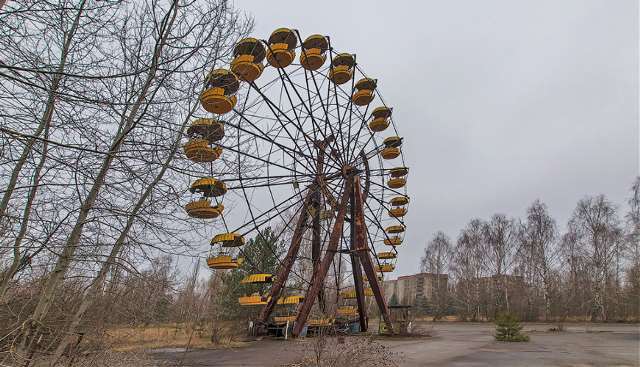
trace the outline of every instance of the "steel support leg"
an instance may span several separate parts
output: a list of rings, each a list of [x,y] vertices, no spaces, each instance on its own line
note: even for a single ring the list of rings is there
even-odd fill
[[[350,227],[350,251],[351,249],[350,257],[352,265],[353,277],[359,316],[360,331],[366,332],[368,328],[368,323],[363,285],[362,273],[361,269],[360,260],[356,250],[356,230],[354,218],[355,216],[355,199],[354,190],[351,191],[350,198],[350,216],[351,220]]]
[[[297,337],[302,330],[306,322],[312,307],[324,283],[325,278],[337,250],[343,231],[344,218],[346,213],[347,203],[352,186],[351,182],[347,182],[343,191],[334,225],[330,237],[324,257],[319,267],[312,277],[311,283],[307,291],[302,305],[299,310],[294,326],[292,334]]]
[[[304,201],[301,210],[294,232],[288,252],[277,272],[276,276],[269,293],[269,297],[267,303],[263,308],[258,318],[258,322],[265,323],[270,315],[277,301],[284,286],[295,261],[297,255],[299,251],[302,238],[306,229],[306,223],[308,218],[309,208],[313,195],[317,190],[317,186],[310,188]]]
[[[394,332],[390,317],[388,308],[381,285],[378,279],[370,254],[369,247],[367,244],[366,226],[365,226],[363,202],[359,176],[355,176],[353,186],[355,200],[354,211],[354,218],[352,218],[352,223],[355,227],[356,251],[360,259],[361,264],[372,290],[382,317],[390,333]]]

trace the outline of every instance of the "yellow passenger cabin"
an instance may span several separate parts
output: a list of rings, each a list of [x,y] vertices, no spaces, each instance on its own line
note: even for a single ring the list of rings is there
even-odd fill
[[[215,69],[207,76],[205,89],[200,96],[200,101],[204,109],[209,112],[217,114],[223,114],[231,111],[235,106],[237,102],[237,98],[235,94],[239,88],[239,78],[232,72],[225,69]]]
[[[289,66],[295,58],[295,49],[297,45],[297,37],[294,31],[288,28],[278,28],[269,36],[267,51],[267,60],[270,65],[276,68],[283,68]]]
[[[401,152],[399,148],[397,147],[386,147],[382,149],[381,153],[380,153],[383,159],[388,160],[397,158],[400,154]]]
[[[385,232],[389,234],[394,234],[403,233],[406,229],[407,228],[403,225],[392,225],[385,228]]]
[[[302,44],[302,50],[300,56],[300,63],[306,70],[318,70],[326,62],[326,52],[328,49],[328,41],[325,36],[316,34],[308,37],[305,40]]]
[[[379,272],[384,273],[389,272],[393,272],[395,269],[395,265],[390,263],[384,263],[379,265],[378,270]]]
[[[410,199],[406,196],[402,195],[398,196],[393,197],[390,201],[390,204],[393,206],[402,206],[408,204],[409,200]]]
[[[211,241],[212,246],[216,244],[220,243],[222,247],[238,247],[244,245],[245,240],[243,236],[237,233],[222,233],[214,236]]]
[[[221,255],[217,256],[212,256],[207,259],[207,264],[209,268],[214,269],[224,270],[229,269],[236,269],[241,264],[238,260],[229,255]]]
[[[254,38],[249,38],[241,39],[236,45],[233,52],[234,58],[231,64],[231,69],[242,81],[252,82],[259,78],[265,68],[263,62],[266,55],[266,50],[262,42]]]
[[[352,54],[346,53],[340,53],[333,58],[331,65],[331,69],[329,73],[329,79],[333,82],[338,85],[343,84],[350,80],[353,74],[353,68],[355,64],[355,59]]]
[[[273,275],[271,274],[250,274],[246,276],[241,280],[241,284],[258,284],[271,283],[273,279]]]
[[[212,177],[203,177],[193,182],[190,188],[190,193],[199,193],[205,197],[216,197],[224,195],[227,191],[226,184],[222,181]]]
[[[211,219],[219,217],[223,213],[224,207],[222,204],[211,206],[211,200],[204,198],[202,198],[191,202],[185,205],[185,209],[188,215],[194,218],[205,219]]]
[[[375,89],[377,85],[377,81],[375,79],[367,78],[363,78],[358,81],[354,86],[356,90],[352,97],[352,102],[356,105],[361,106],[365,106],[369,104],[373,100],[374,96]]]
[[[404,207],[393,207],[395,208],[391,208],[388,212],[389,216],[393,218],[401,218],[405,216],[407,212],[407,209]]]
[[[262,296],[256,293],[252,294],[253,295],[239,297],[238,300],[239,304],[243,306],[247,306],[266,305],[270,299],[270,297],[264,296]]]
[[[183,146],[184,152],[186,157],[190,160],[197,163],[201,163],[212,162],[219,158],[222,153],[222,148],[218,146],[215,147],[211,147],[209,141],[205,139],[197,138],[188,140]]]
[[[391,177],[387,182],[387,186],[392,189],[398,189],[404,187],[406,184],[406,179],[403,177]]]
[[[397,257],[396,253],[392,251],[387,251],[389,252],[381,252],[377,253],[377,258],[383,260],[391,259],[395,259]]]
[[[402,238],[399,236],[392,236],[384,239],[384,244],[388,246],[398,246],[402,244]]]
[[[374,132],[380,132],[386,130],[389,125],[389,120],[388,120],[392,113],[392,109],[384,106],[375,108],[372,112],[372,116],[373,118],[369,125],[370,130]]]

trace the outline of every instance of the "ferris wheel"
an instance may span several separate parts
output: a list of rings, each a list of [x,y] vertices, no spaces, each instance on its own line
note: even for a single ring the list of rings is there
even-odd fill
[[[357,318],[362,332],[367,329],[366,300],[373,297],[388,328],[392,330],[381,282],[384,274],[394,271],[397,258],[397,249],[402,243],[405,230],[404,219],[409,201],[405,187],[408,173],[402,153],[403,138],[397,132],[390,107],[386,105],[380,94],[377,80],[366,75],[359,65],[354,54],[334,52],[329,37],[315,34],[303,39],[297,30],[279,27],[267,40],[244,38],[234,48],[234,58],[228,69],[214,69],[207,77],[199,101],[209,117],[196,119],[187,130],[188,140],[184,146],[185,154],[203,174],[191,184],[192,201],[185,206],[188,215],[195,218],[222,220],[225,230],[212,238],[208,267],[219,270],[236,269],[242,264],[245,237],[261,236],[264,229],[278,223],[276,237],[288,239],[286,254],[278,258],[278,268],[276,274],[248,273],[242,282],[263,285],[260,292],[239,298],[239,305],[261,307],[257,321],[262,324],[293,322],[293,335],[299,335],[305,325],[327,325],[341,318]],[[310,253],[311,271],[296,271],[296,263],[304,261],[306,253]],[[216,177],[209,173],[222,158],[229,169]],[[225,213],[223,202],[234,202],[234,214]],[[303,289],[288,289],[294,278]],[[322,317],[309,317],[317,310],[322,310]]]

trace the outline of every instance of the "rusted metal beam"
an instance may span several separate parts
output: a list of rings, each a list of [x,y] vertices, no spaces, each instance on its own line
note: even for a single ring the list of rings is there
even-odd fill
[[[320,192],[316,191],[313,198],[312,203],[313,212],[312,225],[312,260],[313,272],[315,273],[320,266],[321,254],[321,235],[320,214],[321,210],[320,201]],[[325,307],[324,291],[325,290],[321,289],[318,298],[319,304],[321,309],[324,313]]]
[[[366,332],[368,328],[368,321],[366,311],[365,298],[363,284],[362,274],[359,256],[356,253],[356,239],[355,232],[356,228],[353,220],[351,220],[350,227],[350,257],[352,265],[352,270],[358,310],[360,327],[360,331]],[[350,218],[355,218],[355,198],[354,191],[353,188],[350,197]]]
[[[309,190],[302,205],[301,211],[297,222],[289,249],[279,268],[269,293],[269,297],[267,303],[261,311],[258,318],[257,322],[265,323],[270,315],[277,301],[284,286],[295,261],[297,255],[299,251],[301,242],[306,228],[306,224],[309,214],[309,209],[313,196],[317,190],[315,183]]]
[[[354,216],[351,223],[355,226],[356,252],[360,259],[361,264],[372,290],[382,317],[390,333],[394,332],[383,290],[377,276],[370,254],[369,247],[367,243],[366,227],[365,225],[362,193],[360,187],[360,181],[359,176],[355,175],[353,182],[353,187],[355,200],[354,211]]]
[[[297,337],[302,330],[306,322],[312,307],[324,283],[325,278],[337,250],[343,231],[344,218],[346,213],[347,204],[352,186],[352,180],[348,178],[339,203],[338,211],[326,250],[324,257],[318,269],[312,275],[311,283],[308,288],[302,305],[299,310],[294,326],[292,334]]]
[[[321,255],[321,203],[321,194],[319,190],[315,190],[312,200],[313,213],[312,224],[312,258],[313,272],[315,273],[320,265]],[[325,153],[326,142],[322,141],[316,141],[315,144],[317,148],[316,175],[315,180],[318,187],[323,183],[324,157]],[[326,309],[324,289],[321,289],[318,298],[319,306],[324,313]]]

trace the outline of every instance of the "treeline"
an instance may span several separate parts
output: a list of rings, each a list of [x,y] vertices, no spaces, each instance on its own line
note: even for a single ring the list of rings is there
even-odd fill
[[[616,206],[603,195],[586,197],[578,202],[562,233],[555,219],[551,217],[545,204],[538,199],[530,205],[524,218],[510,218],[499,213],[487,220],[471,219],[454,241],[443,232],[437,232],[426,246],[421,262],[421,271],[439,274],[449,274],[448,287],[436,287],[432,299],[428,301],[429,311],[438,317],[453,313],[466,320],[480,320],[493,319],[500,312],[511,312],[526,320],[547,320],[640,321],[640,176],[634,181],[625,210]]]

